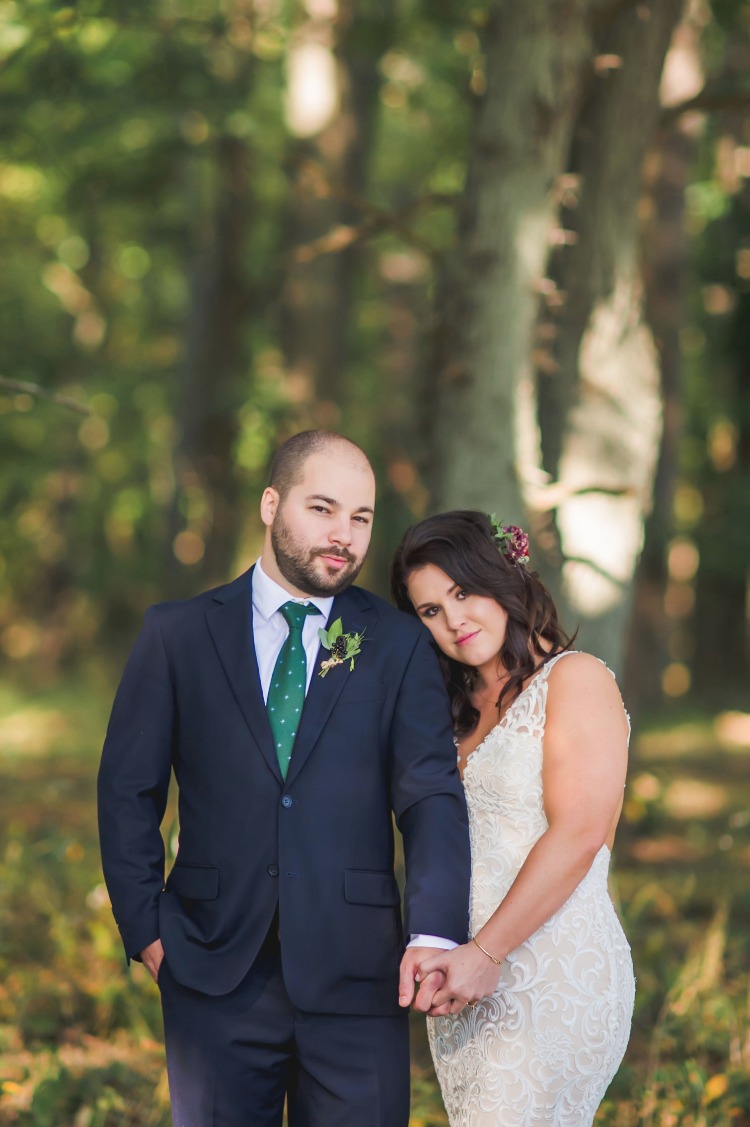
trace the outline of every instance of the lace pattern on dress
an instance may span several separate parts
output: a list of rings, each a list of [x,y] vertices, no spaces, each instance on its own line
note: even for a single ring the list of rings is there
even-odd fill
[[[455,1016],[428,1019],[429,1040],[451,1127],[588,1127],[626,1049],[634,1002],[634,980],[630,950],[607,890],[610,851],[603,845],[585,878],[560,910],[504,961],[495,993]],[[475,935],[504,898],[534,843],[547,828],[542,789],[542,752],[549,671],[568,651],[550,660],[513,702],[501,720],[468,758],[463,775],[470,820],[472,863],[470,933]]]

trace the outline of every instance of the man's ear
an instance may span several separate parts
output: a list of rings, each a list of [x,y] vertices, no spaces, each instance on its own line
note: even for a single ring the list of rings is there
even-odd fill
[[[260,505],[260,514],[263,522],[268,528],[272,524],[278,510],[280,503],[280,496],[277,490],[272,487],[267,487],[262,494]]]

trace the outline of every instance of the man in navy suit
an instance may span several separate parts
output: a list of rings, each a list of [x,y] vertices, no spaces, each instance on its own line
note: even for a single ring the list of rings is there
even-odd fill
[[[362,565],[370,540],[375,498],[373,471],[360,448],[338,434],[315,431],[294,436],[277,451],[260,507],[266,533],[261,559],[237,580],[189,600],[159,604],[148,611],[115,698],[99,772],[99,817],[104,873],[128,959],[142,959],[161,990],[174,1127],[280,1127],[286,1099],[290,1127],[406,1127],[409,1115],[408,1014],[421,958],[467,939],[469,850],[466,810],[457,768],[448,702],[436,656],[420,623],[352,584]],[[283,647],[292,645],[288,615],[302,617],[301,715],[288,762],[280,759],[266,704]],[[160,832],[172,771],[179,786],[179,853],[165,883],[165,854]],[[322,666],[333,655],[319,644],[319,628],[341,619],[342,634],[362,639],[355,659]],[[403,930],[394,871],[393,817],[403,837],[406,871]],[[420,1008],[425,1010],[439,983],[433,976],[420,983]]]

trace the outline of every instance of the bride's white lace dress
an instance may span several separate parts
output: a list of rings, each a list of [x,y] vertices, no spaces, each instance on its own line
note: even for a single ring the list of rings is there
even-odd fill
[[[560,910],[509,956],[503,965],[497,992],[454,1016],[428,1019],[430,1045],[451,1127],[588,1127],[623,1056],[630,1032],[635,986],[629,946],[608,893],[609,849],[603,845],[584,879]],[[464,774],[472,843],[472,882],[469,934],[475,934],[499,906],[535,842],[547,828],[542,795],[542,748],[549,672],[562,653],[537,674],[467,761]]]

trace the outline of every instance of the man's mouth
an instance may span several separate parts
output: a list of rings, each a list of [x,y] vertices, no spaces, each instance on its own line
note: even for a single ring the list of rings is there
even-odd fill
[[[354,564],[356,560],[346,551],[334,552],[330,551],[320,550],[314,554],[324,562],[326,566],[334,570],[339,571],[349,564]]]
[[[342,557],[327,555],[327,554],[320,557],[329,567],[339,570],[347,565],[349,561]]]

